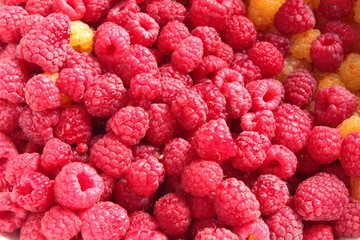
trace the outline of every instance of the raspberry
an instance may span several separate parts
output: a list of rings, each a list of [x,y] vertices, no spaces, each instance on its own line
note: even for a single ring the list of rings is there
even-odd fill
[[[166,234],[171,235],[179,235],[186,232],[191,222],[191,218],[190,211],[185,199],[181,196],[174,193],[170,193],[160,198],[155,204],[154,207],[154,215],[158,221],[160,226]]]
[[[193,73],[192,74],[193,78],[196,82],[200,82],[201,80],[202,79],[209,75],[211,75],[216,72],[227,67],[228,65],[224,60],[220,58],[213,55],[210,55],[203,57],[200,63]]]
[[[356,96],[344,88],[339,86],[331,86],[322,89],[318,91],[315,97],[315,101],[314,110],[316,120],[320,123],[326,125],[331,126],[335,126],[339,124],[344,120],[350,117],[355,111],[358,104]]]
[[[214,206],[213,196],[214,194],[213,193],[205,197],[196,197],[188,196],[187,199],[191,213],[192,217],[195,219],[203,220],[210,219],[216,217],[216,212]]]
[[[161,91],[161,83],[159,79],[153,75],[151,74],[146,73],[142,74],[139,74],[132,78],[130,84],[129,94],[133,101],[139,105],[145,108],[149,107],[150,104],[152,100],[159,96],[159,95]]]
[[[235,15],[231,17],[226,25],[225,29],[222,33],[222,36],[224,40],[224,42],[228,44],[236,51],[247,49],[251,47],[255,42],[257,36],[256,34],[256,30],[254,24],[247,18],[243,16],[237,15]]]
[[[121,143],[119,138],[113,134],[107,134],[98,140],[90,150],[90,162],[103,171],[107,174],[113,177],[118,178],[122,177],[129,166],[133,160],[133,156],[130,148],[126,146]]]
[[[358,219],[359,211],[360,201],[350,199],[349,202],[345,208],[345,212],[341,215],[339,219],[334,222],[334,233],[335,233],[344,237],[359,237],[360,235],[360,230],[356,227],[359,223],[359,217]]]
[[[83,18],[82,17],[82,21],[87,22],[96,22],[100,21],[105,18],[106,15],[113,4],[115,2],[112,0],[99,1],[97,0],[88,0],[84,1],[86,12]]]
[[[257,66],[258,66],[261,72],[262,77],[265,78],[270,78],[280,73],[284,65],[284,58],[283,56],[275,46],[268,42],[258,42],[253,45],[248,52],[249,59]]]
[[[288,238],[293,239],[302,239],[303,228],[303,224],[300,216],[289,207],[285,206],[274,214],[270,215],[265,219],[265,223],[268,225],[270,232],[270,239],[284,239]]]
[[[313,61],[311,60],[310,51],[312,42],[318,38],[321,34],[319,30],[315,29],[311,29],[307,31],[302,33],[296,34],[291,37],[291,44],[290,51],[294,57],[298,58],[299,59],[304,59],[308,62],[309,62]]]
[[[215,201],[215,209],[218,215],[218,219],[228,225],[233,226],[240,225],[256,220],[260,215],[259,207],[259,203],[256,199],[255,195],[251,191],[242,181],[232,178],[228,178],[218,185],[216,190]]]
[[[1,216],[0,225],[0,231],[3,232],[12,232],[17,229],[23,226],[26,220],[28,215],[28,211],[25,210],[16,203],[12,201],[11,200],[10,196],[10,192],[0,192],[0,213],[2,217]]]
[[[123,81],[125,86],[129,86],[131,79],[138,74],[143,73],[155,73],[158,69],[155,57],[148,48],[142,46],[137,44],[134,44],[129,47],[121,56],[117,65],[116,72],[120,77]]]
[[[355,114],[349,118],[345,120],[339,125],[337,126],[337,130],[338,128],[342,137],[343,138],[344,138],[350,133],[356,131],[360,131],[360,123],[359,125],[360,117],[356,114]]]
[[[316,240],[321,240],[319,239],[326,240],[333,240],[334,238],[333,232],[331,227],[327,225],[318,224],[304,229],[303,235],[303,239],[306,240],[311,240],[309,239]]]
[[[360,132],[352,132],[347,135],[342,144],[341,149],[341,164],[348,176],[360,176],[359,158],[359,154],[354,150],[358,147],[355,147],[359,144],[360,136]]]
[[[8,43],[16,43],[21,39],[20,26],[25,16],[29,15],[28,14],[22,7],[18,6],[4,6],[0,8],[0,39],[5,42]]]
[[[239,239],[238,236],[229,230],[225,228],[206,228],[198,232],[194,239],[197,240],[220,239],[227,240],[237,240]]]
[[[130,36],[128,32],[122,27],[115,24],[111,22],[107,22],[98,27],[96,34],[94,45],[94,51],[98,57],[99,61],[112,67],[116,67],[119,63],[123,53],[130,45]]]
[[[146,13],[150,15],[158,23],[160,27],[163,27],[168,23],[175,20],[180,22],[184,22],[187,15],[187,11],[184,5],[183,5],[176,1],[170,0],[165,0],[163,1],[154,1],[149,4],[146,8]]]
[[[84,52],[83,53],[79,53],[73,50],[69,51],[65,62],[64,68],[81,68],[85,69],[90,70],[93,76],[95,76],[101,74],[102,70],[101,69],[100,64],[97,59],[92,55],[88,53]]]
[[[337,220],[344,211],[348,201],[349,192],[344,183],[341,181],[334,175],[326,173],[320,173],[308,178],[299,185],[294,196],[295,209],[304,220],[321,221]]]
[[[5,172],[5,180],[10,184],[14,186],[19,184],[22,176],[27,173],[31,172],[35,172],[38,170],[40,162],[40,155],[37,153],[25,153],[17,155],[11,157],[8,162],[7,165]]]
[[[290,40],[285,36],[281,34],[270,32],[258,32],[257,35],[258,40],[263,41],[269,42],[275,46],[280,52],[285,58],[288,54],[290,50]]]
[[[4,5],[13,6],[11,5],[16,5],[26,2],[26,0],[2,0],[1,3],[2,1],[2,6]]]
[[[0,131],[3,133],[8,134],[18,127],[18,121],[20,114],[22,110],[22,106],[13,104],[10,102],[4,99],[0,99]]]
[[[285,91],[283,85],[279,81],[272,79],[264,79],[252,81],[245,86],[251,96],[252,102],[252,111],[269,110],[273,110],[277,108],[281,104],[284,97]]]
[[[157,45],[160,51],[165,54],[167,55],[171,55],[174,50],[179,43],[183,40],[190,36],[190,33],[188,29],[184,24],[180,22],[175,20],[170,22],[163,27],[159,35]]]
[[[88,113],[94,116],[99,117],[109,117],[113,115],[119,108],[123,107],[126,103],[126,90],[120,78],[114,74],[108,73],[96,77],[93,82],[89,83],[84,94],[84,104]]]
[[[135,0],[125,0],[127,1],[122,1],[117,3],[110,9],[108,13],[107,18],[108,21],[113,22],[121,26],[125,26],[126,23],[128,19],[129,19],[136,14],[140,12],[140,9]]]
[[[115,186],[117,179],[105,173],[101,173],[100,176],[103,179],[104,183],[104,191],[100,198],[100,201],[106,201],[110,200],[113,194],[115,187]]]
[[[225,84],[222,91],[227,103],[226,110],[230,117],[234,118],[238,118],[240,117],[250,110],[252,104],[251,97],[251,96],[248,91],[241,83],[237,82],[230,82],[232,83]]]
[[[330,33],[321,34],[317,39],[312,42],[311,46],[310,55],[313,62],[316,68],[323,72],[332,72],[337,70],[340,66],[344,58],[344,53],[343,44],[341,40],[337,34]]]
[[[151,46],[156,40],[159,33],[160,26],[159,28],[159,26],[156,22],[154,18],[145,13],[137,13],[128,20],[125,26],[125,27],[129,33],[131,39],[131,43],[134,44],[138,44],[142,45],[146,47]]]
[[[275,136],[273,140],[275,144],[281,144],[289,149],[294,152],[301,150],[305,146],[308,135],[311,129],[311,121],[309,116],[302,110],[297,106],[289,104],[282,104],[275,110],[274,114],[276,123],[276,127]]]
[[[198,233],[206,228],[222,228],[226,226],[221,222],[212,218],[208,219],[202,220],[201,221],[195,220],[192,222],[190,231],[192,238],[196,238],[195,237]]]
[[[115,196],[116,203],[117,203],[124,208],[130,213],[135,211],[144,210],[144,211],[150,208],[153,204],[154,199],[154,195],[150,196],[145,196],[137,195],[128,184],[125,179],[120,179],[117,183],[115,187],[114,198]]]
[[[88,208],[98,201],[104,190],[104,183],[103,179],[99,176],[93,168],[86,164],[75,162],[74,163],[70,163],[63,167],[62,169],[56,177],[54,181],[54,191],[56,200],[58,204],[69,209],[80,210]]]
[[[214,120],[211,120],[200,127],[194,134],[193,145],[197,153],[201,158],[214,161],[220,162],[228,159],[236,155],[236,146],[229,129],[224,119],[218,119]]]
[[[71,21],[75,21],[80,19],[84,17],[86,10],[85,5],[83,1],[82,1],[62,0],[54,0],[52,8],[53,8],[53,12],[60,13],[67,15],[70,19]]]
[[[133,230],[139,229],[157,230],[159,227],[159,225],[156,219],[150,214],[146,212],[142,211],[137,211],[130,214],[129,215],[129,228],[127,229],[127,233],[131,232]]]
[[[129,226],[129,219],[126,210],[120,206],[111,202],[107,201],[105,202],[100,202],[95,204],[91,207],[87,209],[80,212],[79,216],[82,222],[81,229],[81,233],[82,237],[90,240],[95,239],[103,239],[116,240],[124,236]],[[104,228],[105,224],[108,227]]]
[[[176,68],[181,71],[186,72],[190,72],[194,70],[200,63],[202,59],[203,55],[203,45],[201,39],[197,37],[191,36],[183,40],[178,44],[176,46],[171,56],[171,62],[175,68]]]
[[[295,70],[298,69],[302,69],[311,70],[311,68],[310,64],[303,59],[299,59],[293,56],[293,55],[289,55],[285,57],[284,62],[284,67],[281,73],[276,76],[275,78],[280,81],[284,83],[285,82],[287,77]]]
[[[193,81],[191,77],[186,73],[179,71],[172,66],[174,65],[168,64],[164,64],[159,67],[158,71],[155,76],[159,77],[161,79],[167,78],[171,78],[182,81],[186,86],[190,87],[193,85]]]
[[[262,110],[260,111],[247,113],[242,116],[241,119],[241,128],[245,131],[253,131],[263,135],[267,136],[270,141],[273,138],[275,134],[276,126],[274,115],[272,111],[268,110]]]
[[[48,177],[43,174],[39,172],[26,172],[21,178],[19,183],[14,188],[11,194],[12,201],[16,202],[22,207],[27,210],[34,212],[38,212],[45,211],[48,207],[52,205],[54,201],[53,187],[53,183]]]
[[[275,16],[274,21],[275,26],[281,33],[286,34],[294,34],[304,32],[314,27],[316,20],[313,12],[307,4],[303,1],[293,0],[289,0],[284,3],[279,9]]]
[[[259,239],[269,239],[270,231],[269,233],[269,228],[264,221],[260,218],[256,220],[240,226],[236,226],[232,228],[232,232],[239,236],[240,240],[249,239],[249,240],[258,238]]]
[[[168,240],[167,236],[161,232],[160,231],[145,229],[134,229],[136,230],[128,231],[126,237],[125,236],[124,240],[136,240],[140,239],[155,240]]]
[[[343,83],[341,79],[337,73],[323,73],[319,76],[317,77],[318,85],[317,87],[319,91],[320,90],[326,87],[332,86],[333,85],[337,85],[345,88],[345,84]]]
[[[18,152],[13,142],[12,143],[12,139],[6,135],[4,133],[0,132],[0,159],[3,163],[4,162],[8,159],[15,157],[18,153]]]
[[[20,234],[19,239],[22,240],[46,240],[45,236],[41,233],[41,220],[44,214],[44,212],[39,212],[41,213],[30,213],[26,221],[20,231]]]
[[[223,42],[219,42],[219,43],[216,47],[215,51],[213,54],[213,55],[222,59],[228,64],[230,64],[232,61],[234,57],[234,52],[232,48],[227,44]]]
[[[161,150],[159,147],[146,143],[140,143],[140,144],[133,146],[132,150],[133,154],[135,160],[143,159],[151,157],[151,156],[156,158],[159,159],[161,154]]]
[[[238,72],[235,70],[227,68],[224,68],[216,72],[212,80],[212,81],[222,92],[224,89],[226,84],[233,82],[237,82],[244,86],[244,80],[242,74]]]
[[[86,52],[91,53],[93,49],[94,37],[94,33],[90,26],[80,21],[73,21],[71,25],[70,45],[74,48],[73,49],[79,52]]]
[[[191,33],[192,35],[201,39],[203,44],[204,50],[204,55],[208,55],[216,52],[217,48],[221,41],[221,39],[218,32],[213,27],[205,26],[200,26],[193,29]]]
[[[360,66],[360,54],[352,53],[351,53],[346,56],[339,69],[339,75],[341,79],[341,81],[345,84],[347,89],[354,91],[360,90],[360,85],[358,82],[359,78]]]
[[[177,126],[175,118],[171,115],[170,107],[166,104],[151,104],[148,110],[149,118],[149,128],[146,133],[146,139],[150,142],[156,145],[161,145],[165,144],[175,136]]]
[[[75,236],[80,232],[82,223],[80,219],[74,211],[64,208],[59,207],[61,206],[54,206],[46,212],[41,220],[41,232],[46,238],[50,240],[61,239],[65,240],[66,239],[70,239]]]
[[[22,38],[16,50],[17,56],[29,62],[39,65],[45,72],[52,73],[58,72],[61,67],[63,66],[69,46],[68,44],[70,35],[70,19],[65,15],[57,13],[53,13],[46,17],[37,28],[31,31]]]
[[[323,27],[322,32],[325,33],[330,33],[337,34],[341,40],[342,41],[344,50],[346,51],[350,45],[354,44],[358,39],[359,35],[357,31],[351,26],[344,22],[339,20],[334,20],[326,23]]]
[[[254,80],[258,80],[262,78],[261,77],[260,69],[256,66],[254,64],[248,57],[245,53],[236,53],[234,59],[230,65],[230,68],[235,70],[242,74],[244,79],[244,83],[246,84]]]
[[[331,19],[338,19],[347,16],[351,11],[355,3],[355,0],[344,0],[346,1],[340,0],[320,0],[320,4],[318,9],[326,18]]]
[[[286,0],[250,0],[248,8],[248,15],[249,19],[253,22],[258,29],[264,29],[268,27],[273,25],[274,19],[275,14],[279,11],[278,10],[281,6]]]
[[[54,0],[28,0],[25,6],[25,10],[30,14],[39,14],[45,17],[50,14],[52,13],[52,8]]]
[[[162,90],[160,94],[156,100],[159,102],[168,104],[170,105],[176,98],[179,92],[182,90],[184,91],[188,89],[188,87],[182,80],[170,78],[171,77],[162,77],[164,78],[160,78],[160,79]]]
[[[297,159],[294,153],[284,146],[280,145],[272,145],[267,152],[266,158],[263,163],[258,170],[262,174],[272,174],[277,176],[283,179],[289,178],[294,175],[295,171],[296,171]]]

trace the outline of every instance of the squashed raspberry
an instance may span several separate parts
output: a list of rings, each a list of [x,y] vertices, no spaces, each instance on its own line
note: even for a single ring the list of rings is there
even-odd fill
[[[269,228],[266,223],[261,219],[263,218],[260,218],[256,220],[240,226],[236,226],[231,229],[233,233],[234,233],[238,236],[240,240],[249,240],[253,238],[256,239],[269,239],[269,237],[270,233]]]
[[[269,141],[270,140],[274,137],[276,128],[275,118],[273,112],[269,110],[263,110],[261,111],[251,112],[244,114],[241,118],[241,128],[245,131],[254,131],[264,135],[268,137]]]
[[[29,214],[27,219],[20,231],[20,234],[19,239],[22,240],[46,240],[45,236],[41,233],[41,220],[44,214],[44,212],[39,212],[41,213],[31,213]]]
[[[140,7],[137,5],[135,0],[125,0],[127,1],[122,1],[115,4],[109,11],[107,16],[107,20],[111,22],[113,22],[119,25],[124,27],[128,19],[129,19],[137,13],[140,12]]]
[[[165,0],[161,1],[154,1],[147,6],[146,9],[146,13],[150,15],[160,26],[161,27],[165,26],[168,22],[175,20],[180,22],[184,22],[187,14],[187,10],[184,5],[176,1],[170,0]]]
[[[192,217],[195,219],[203,220],[210,219],[216,217],[216,213],[214,205],[214,192],[209,195],[205,197],[197,197],[187,196],[187,199],[191,213]]]
[[[14,186],[19,184],[20,181],[22,176],[26,173],[32,172],[36,172],[38,170],[40,162],[40,155],[37,153],[24,153],[22,154],[16,155],[9,159],[5,172],[5,178],[8,183]]]
[[[0,192],[0,213],[2,217],[0,221],[0,231],[3,232],[12,232],[17,229],[23,226],[26,220],[28,215],[28,211],[27,211],[11,200],[10,196],[10,192]]]
[[[360,235],[360,231],[357,227],[360,221],[358,217],[359,215],[360,205],[360,201],[350,199],[349,202],[345,208],[345,210],[338,220],[337,219],[334,223],[334,233],[346,237],[359,237]]]
[[[142,229],[157,230],[159,227],[159,225],[157,221],[154,216],[146,212],[142,211],[137,211],[130,214],[129,215],[129,227],[127,231],[127,233],[133,230],[138,229]]]
[[[303,236],[304,236],[303,239],[306,240],[332,240],[334,239],[334,235],[333,234],[332,229],[330,226],[321,224],[317,224],[310,227],[304,229]]]
[[[0,99],[0,131],[3,133],[8,134],[18,127],[18,121],[20,114],[21,110],[23,109],[21,105],[16,105],[4,99]]]
[[[348,176],[360,176],[359,158],[360,158],[359,154],[356,150],[360,140],[360,132],[352,132],[347,135],[342,144],[341,149],[341,164]]]
[[[258,40],[262,41],[266,41],[271,43],[272,44],[279,50],[281,54],[285,57],[289,54],[290,48],[290,39],[285,36],[281,34],[277,33],[270,32],[266,31],[267,32],[258,32],[257,35]]]
[[[339,18],[347,16],[351,11],[355,3],[355,0],[321,0],[320,3],[318,10],[327,18],[330,19],[339,19]]]
[[[203,44],[204,50],[204,55],[214,54],[216,51],[217,46],[221,43],[221,39],[218,32],[214,28],[207,26],[197,26],[191,33],[192,35],[201,39]]]
[[[28,14],[22,7],[18,6],[2,6],[0,9],[0,39],[5,42],[8,43],[17,43],[21,38],[20,27],[23,21],[24,21],[24,17],[28,15]]]
[[[238,236],[229,230],[225,228],[218,228],[214,227],[216,228],[206,228],[197,233],[197,234],[194,239],[197,240],[218,239],[229,240],[237,240],[239,239]]]

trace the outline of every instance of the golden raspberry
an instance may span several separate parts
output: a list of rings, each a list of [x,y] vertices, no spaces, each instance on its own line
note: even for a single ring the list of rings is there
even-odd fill
[[[360,0],[357,0],[353,8],[353,11],[355,15],[354,16],[354,21],[360,24]]]
[[[360,200],[360,177],[356,177],[352,176],[351,178],[350,176],[350,195],[353,199]]]
[[[360,118],[358,114],[356,112],[354,115],[349,118],[345,120],[339,125],[338,124],[337,129],[339,129],[341,135],[344,139],[349,133],[356,131],[360,131]]]
[[[71,105],[72,101],[72,98],[69,96],[63,93],[61,93],[61,106],[64,107]],[[48,76],[51,77],[52,81],[56,83],[56,82],[58,78],[58,73],[43,73],[43,74]]]
[[[93,49],[92,47],[93,45],[94,32],[92,30],[87,24],[80,21],[73,21],[71,25],[70,45],[77,51],[80,52],[86,52],[91,53]]]
[[[273,25],[274,17],[276,13],[280,7],[285,1],[286,0],[250,0],[249,6],[248,9],[248,17],[255,25],[257,29],[259,29],[263,30],[272,25]]]
[[[339,85],[337,86],[345,87],[344,83],[342,82],[340,77],[338,74],[334,73],[320,73],[316,78],[318,82],[318,90],[320,90],[320,89],[334,85]]]
[[[289,55],[285,57],[284,62],[284,66],[282,72],[275,77],[278,80],[284,83],[288,75],[292,74],[290,73],[297,69],[304,69],[311,70],[311,66],[309,63],[302,59],[299,59],[291,55]]]
[[[352,91],[356,91],[360,90],[360,54],[353,53],[349,53],[345,58],[340,67],[338,72],[340,77],[346,86],[348,90]]]
[[[290,51],[292,55],[300,59],[304,59],[309,62],[311,62],[312,61],[310,55],[310,50],[312,42],[318,37],[319,37],[321,33],[319,30],[315,29],[311,29],[307,31],[302,33],[296,34],[291,37],[291,46]]]

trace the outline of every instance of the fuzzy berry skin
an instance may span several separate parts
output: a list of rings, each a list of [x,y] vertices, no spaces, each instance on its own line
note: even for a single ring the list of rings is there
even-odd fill
[[[324,126],[316,126],[310,131],[308,138],[307,149],[308,153],[312,160],[318,163],[323,164],[329,164],[335,161],[339,157],[341,149],[343,139],[342,138],[339,130],[335,128],[332,128]]]
[[[183,40],[177,45],[176,46],[171,56],[171,62],[174,67],[179,70],[185,72],[192,72],[200,63],[202,59],[204,50],[203,48],[203,44],[200,38],[192,36],[190,36]]]
[[[0,221],[0,231],[3,232],[12,232],[17,229],[23,226],[26,220],[28,215],[28,211],[27,211],[11,200],[10,196],[10,192],[0,192],[0,214],[3,216]]]
[[[282,34],[270,32],[265,31],[267,32],[258,32],[257,35],[257,39],[261,41],[265,41],[269,42],[275,46],[280,52],[285,58],[288,54],[290,50],[290,39]]]
[[[126,103],[126,90],[121,79],[114,74],[108,73],[104,74],[96,77],[93,82],[88,85],[84,94],[84,104],[88,113],[94,116],[103,118],[112,116],[119,108],[123,107]]]
[[[21,105],[16,105],[4,99],[0,99],[0,131],[3,133],[8,134],[18,127],[18,121],[20,114],[22,110],[23,109]]]
[[[29,62],[39,65],[45,72],[52,73],[58,72],[59,68],[63,66],[69,46],[70,28],[71,23],[69,18],[65,15],[57,13],[53,13],[46,17],[36,29],[32,30],[22,38],[16,50],[17,56]]]
[[[194,239],[195,240],[206,240],[213,239],[232,240],[239,240],[238,236],[229,230],[225,228],[218,228],[214,227],[216,228],[206,228],[199,232],[197,234]]]
[[[101,195],[104,191],[104,182],[102,178],[98,175],[95,169],[86,164],[75,162],[74,163],[70,163],[63,167],[62,169],[56,177],[54,181],[54,191],[56,199],[59,205],[71,209],[78,210],[85,209],[91,206],[99,200]]]
[[[3,41],[7,43],[16,43],[21,39],[20,26],[25,16],[29,15],[28,14],[22,7],[18,6],[2,6],[0,10],[0,39]]]
[[[41,233],[41,220],[44,214],[44,212],[39,212],[41,213],[30,213],[26,221],[22,227],[20,231],[19,240],[46,240],[45,236]]]
[[[40,162],[40,155],[37,153],[22,153],[24,154],[19,154],[11,157],[7,163],[7,166],[5,172],[5,178],[7,182],[13,186],[14,186],[19,184],[22,176],[27,173],[31,172],[35,172],[38,170]]]
[[[186,232],[191,222],[191,218],[190,211],[185,199],[181,196],[174,193],[170,193],[160,198],[155,204],[154,207],[154,215],[158,221],[161,228],[166,234],[171,235],[179,235]]]
[[[46,1],[40,0],[29,0],[26,2],[25,9],[29,14],[39,14],[45,17],[52,13],[52,8],[54,0],[44,0]]]
[[[285,91],[283,85],[278,81],[274,79],[264,79],[252,81],[245,86],[251,96],[252,102],[252,110],[256,112],[262,110],[269,110],[273,111],[282,103],[284,96]]]
[[[268,42],[259,42],[257,43],[256,43],[249,49],[248,54],[250,60],[260,69],[262,77],[265,78],[269,78],[273,77],[281,72],[284,65],[284,58],[282,54],[280,52],[275,46]]]
[[[101,74],[102,70],[99,62],[97,58],[91,54],[84,52],[80,53],[74,50],[69,50],[68,53],[67,57],[64,64],[64,68],[80,68],[85,69],[91,71],[92,75],[95,76]]]
[[[359,33],[350,25],[340,20],[334,20],[328,22],[323,26],[322,31],[324,33],[330,33],[337,34],[341,40],[342,41],[345,52],[348,50],[349,45],[351,45],[355,43],[359,37]]]
[[[161,232],[156,230],[142,229],[137,229],[129,231],[128,231],[124,240],[137,240],[141,239],[152,240],[168,240],[168,238],[165,234]]]
[[[277,108],[274,113],[275,117],[276,124],[276,128],[275,135],[273,139],[273,143],[283,145],[292,151],[296,152],[300,150],[305,146],[308,135],[311,129],[311,121],[308,115],[302,110],[297,106],[289,104],[283,104]]]
[[[341,40],[337,34],[330,33],[321,34],[317,39],[312,42],[311,47],[310,54],[312,61],[317,69],[323,72],[333,72],[337,70],[340,66],[344,58],[344,51],[343,44]]]
[[[261,219],[263,218],[260,218],[256,220],[240,226],[236,226],[231,229],[232,232],[236,234],[239,238],[239,240],[249,240],[253,238],[268,240],[269,238],[270,233],[269,228],[266,223]]]
[[[184,5],[178,2],[170,0],[166,0],[162,1],[154,1],[147,6],[146,9],[146,13],[148,14],[162,27],[164,26],[171,21],[175,20],[180,22],[184,22],[186,18],[187,14],[187,10]]]
[[[107,134],[98,140],[93,146],[90,150],[90,162],[103,171],[107,174],[116,178],[121,178],[131,163],[133,159],[132,150],[128,147],[121,143],[120,138],[113,134]]]
[[[57,13],[62,13],[66,15],[70,18],[71,21],[75,21],[80,19],[83,18],[86,11],[86,8],[84,2],[73,1],[59,0],[54,0],[53,3],[53,11]]]
[[[107,201],[105,202],[100,202],[95,204],[91,207],[87,209],[80,212],[79,215],[82,223],[81,226],[81,233],[83,238],[91,240],[100,239],[116,240],[124,236],[129,226],[129,219],[126,210],[120,206],[112,202]]]
[[[303,236],[303,240],[334,240],[334,237],[332,229],[330,226],[321,224],[317,224],[310,227],[304,229]]]
[[[341,149],[341,164],[348,176],[360,176],[360,167],[359,162],[360,156],[358,152],[356,150],[360,142],[360,133],[358,132],[352,132],[347,135],[342,144]]]
[[[226,225],[234,226],[244,224],[256,220],[260,215],[259,207],[259,203],[255,196],[247,186],[241,181],[234,178],[228,178],[218,185],[215,195],[215,209],[219,220],[223,221]]]
[[[233,167],[241,171],[245,171],[247,172],[255,170],[261,166],[265,159],[267,151],[271,147],[271,143],[269,139],[264,135],[258,133],[256,132],[244,131],[239,134],[240,135],[236,138],[235,143],[237,147],[237,152],[235,156],[231,158],[231,162]]]
[[[251,112],[247,113],[242,116],[240,120],[241,120],[241,128],[245,131],[252,131],[257,132],[264,135],[268,137],[269,141],[270,140],[274,137],[276,128],[276,124],[274,115],[272,111],[268,110],[261,110],[263,111]]]
[[[41,231],[46,238],[46,239],[53,240],[57,239],[61,240],[70,239],[75,236],[80,232],[82,223],[80,219],[74,211],[55,205],[50,210],[46,211],[41,221]]]
[[[246,88],[239,82],[230,82],[232,83],[224,84],[223,87],[222,92],[225,97],[226,101],[226,111],[229,115],[229,117],[234,118],[238,118],[249,111],[251,109],[252,103],[251,96]]]
[[[204,47],[204,55],[214,54],[216,51],[217,46],[221,43],[221,39],[218,32],[213,27],[205,26],[199,26],[194,29],[193,29],[191,33],[192,35],[201,39]]]
[[[285,95],[285,102],[295,105],[299,106],[301,109],[305,108],[309,105],[315,94],[317,83],[313,76],[308,70],[304,69],[298,69],[290,73],[290,75],[286,78],[286,82],[284,83]]]
[[[359,220],[358,215],[359,217],[360,207],[360,201],[352,199],[350,199],[348,204],[345,208],[345,212],[341,215],[339,219],[334,222],[334,227],[333,227],[335,235],[336,234],[345,237],[359,237],[360,235],[360,231],[358,227],[360,221]]]
[[[315,97],[314,113],[317,121],[321,124],[326,125],[332,127],[336,126],[346,119],[350,117],[354,113],[356,108],[358,104],[356,96],[344,88],[339,86],[334,85],[322,89],[318,91]]]
[[[276,14],[274,18],[274,24],[277,29],[283,34],[287,34],[287,35],[299,33],[304,32],[314,27],[316,20],[313,12],[307,4],[303,1],[293,0],[289,0],[284,3],[279,9]]]
[[[261,79],[261,72],[259,67],[257,66],[249,59],[247,54],[243,53],[236,53],[233,60],[230,65],[230,68],[235,70],[242,74],[244,79],[245,84],[254,80],[258,80]]]
[[[146,212],[142,211],[137,211],[130,214],[129,215],[129,227],[127,231],[128,232],[129,232],[136,229],[142,229],[157,230],[159,227],[159,225],[157,221],[154,216]]]
[[[299,185],[294,196],[295,209],[304,220],[319,221],[324,221],[337,220],[344,211],[348,201],[349,192],[344,183],[341,181],[334,175],[326,173],[320,173],[309,178],[308,178]]]
[[[145,73],[143,74],[139,74],[132,78],[130,84],[129,94],[133,101],[138,105],[145,108],[149,107],[150,104],[152,100],[159,96],[159,95],[161,91],[161,83],[159,79],[155,76],[151,74]]]
[[[218,119],[216,120],[212,120],[207,123],[203,125],[194,133],[193,140],[192,144],[196,151],[196,152],[201,158],[214,161],[219,162],[229,159],[231,157],[235,156],[236,152],[236,146],[229,129],[224,119]]]
[[[269,216],[265,219],[265,223],[268,225],[270,232],[270,240],[275,240],[279,239],[283,240],[288,239],[299,240],[303,239],[303,224],[300,216],[293,210],[289,206],[285,206],[276,213]]]
[[[166,24],[162,29],[157,40],[157,45],[159,50],[166,55],[171,55],[174,50],[179,43],[183,40],[190,36],[190,33],[187,27],[181,22],[175,20]]]
[[[347,16],[351,11],[355,3],[355,0],[344,0],[346,1],[340,0],[321,0],[319,6],[319,10],[326,18],[331,19],[339,19],[339,18]]]

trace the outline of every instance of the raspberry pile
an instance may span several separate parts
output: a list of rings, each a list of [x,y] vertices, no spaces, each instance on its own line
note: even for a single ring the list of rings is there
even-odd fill
[[[329,240],[360,237],[360,0],[66,0],[0,0],[0,236],[11,236],[21,240],[184,240],[188,239],[203,240]]]

